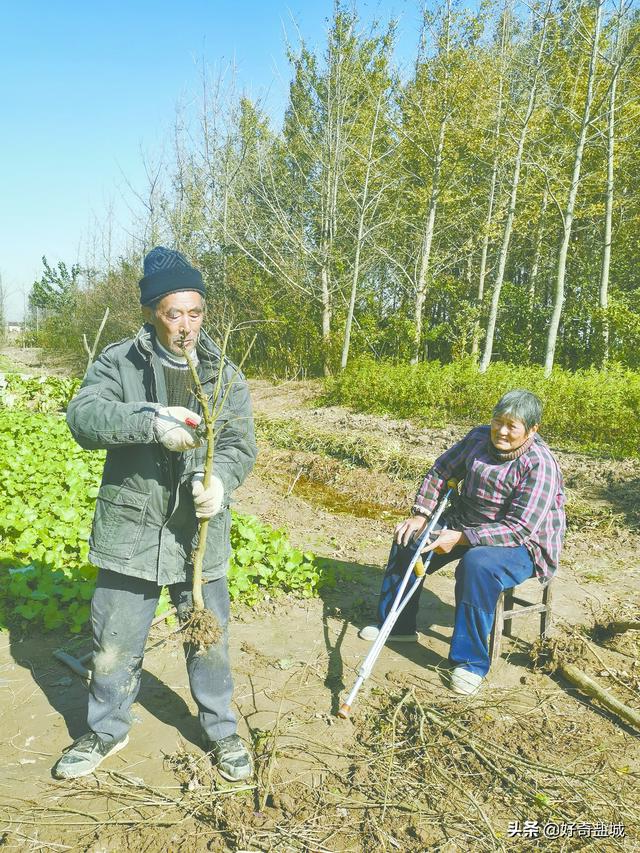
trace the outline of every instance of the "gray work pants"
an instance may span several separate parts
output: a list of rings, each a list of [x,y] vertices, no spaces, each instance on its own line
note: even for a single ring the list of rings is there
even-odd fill
[[[162,588],[154,582],[100,569],[91,606],[91,613],[94,643],[93,677],[91,681],[88,708],[88,724],[90,729],[106,741],[124,739],[131,725],[131,709],[139,690],[145,645]],[[218,740],[236,732],[236,719],[230,707],[233,689],[228,652],[227,631],[229,612],[229,596],[226,576],[203,585],[204,606],[215,614],[223,631],[223,638],[201,655],[191,646],[185,645],[185,656],[191,691],[199,710],[199,721],[208,740]],[[170,595],[181,622],[192,605],[191,585],[186,582],[169,586]]]

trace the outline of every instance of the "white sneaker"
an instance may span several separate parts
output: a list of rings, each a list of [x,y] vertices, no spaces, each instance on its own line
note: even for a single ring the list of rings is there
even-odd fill
[[[371,625],[363,628],[358,632],[358,635],[361,639],[372,642],[376,640],[381,630],[377,626]],[[418,642],[418,633],[416,632],[410,634],[390,634],[386,642]]]
[[[476,693],[479,689],[484,679],[481,675],[471,672],[461,667],[456,667],[452,672],[450,678],[450,689],[457,694],[470,696]]]

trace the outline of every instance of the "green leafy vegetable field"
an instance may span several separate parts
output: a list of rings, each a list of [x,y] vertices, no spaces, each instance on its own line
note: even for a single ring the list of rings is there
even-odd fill
[[[65,627],[74,632],[80,631],[88,619],[90,601],[97,571],[88,561],[88,538],[104,457],[104,453],[83,451],[73,440],[61,415],[36,413],[16,408],[0,411],[0,466],[3,472],[4,505],[0,518],[0,627],[17,620],[46,629]],[[284,533],[261,524],[256,518],[233,513],[232,534],[233,551],[229,580],[231,599],[254,603],[268,590],[292,591],[303,596],[315,595],[322,579],[313,555],[293,548]]]
[[[39,412],[56,412],[65,409],[70,399],[80,387],[81,382],[78,378],[47,376],[25,376],[13,373],[0,375],[0,406],[8,408],[21,408]]]

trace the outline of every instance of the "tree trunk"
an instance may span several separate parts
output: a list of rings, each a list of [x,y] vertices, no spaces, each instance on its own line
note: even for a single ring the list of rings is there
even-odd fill
[[[325,376],[330,376],[330,341],[332,314],[332,291],[331,268],[333,248],[337,227],[338,187],[343,168],[344,145],[343,136],[345,113],[345,96],[343,90],[341,58],[332,48],[330,63],[333,67],[328,76],[327,103],[327,120],[324,136],[325,141],[324,166],[325,174],[322,223],[321,248],[321,293],[322,315],[323,361],[323,372]]]
[[[608,287],[609,283],[611,254],[614,184],[615,115],[617,82],[620,66],[619,61],[614,64],[610,88],[607,129],[607,168],[604,241],[599,292],[599,306],[602,312],[602,359],[601,366],[606,367],[609,357]]]
[[[524,148],[527,136],[529,124],[535,108],[538,86],[538,80],[543,58],[547,19],[545,15],[543,28],[540,34],[540,43],[536,59],[536,63],[527,102],[527,106],[518,142],[511,182],[508,211],[504,226],[502,240],[498,258],[497,270],[492,293],[492,298],[483,353],[479,368],[480,373],[486,372],[491,361],[500,298],[515,215]]]
[[[528,360],[531,361],[533,346],[533,321],[535,306],[536,287],[540,263],[544,231],[544,219],[548,202],[548,187],[545,186],[542,199],[539,219],[534,251],[534,255],[529,277],[527,315],[527,346]]]
[[[502,23],[500,54],[500,70],[495,131],[494,154],[490,186],[490,191],[481,252],[476,305],[478,312],[478,317],[474,325],[471,348],[471,356],[476,362],[479,350],[480,330],[480,314],[484,300],[484,290],[491,223],[492,223],[498,173],[503,108],[506,46],[508,35],[508,22],[505,16]]]
[[[581,170],[587,133],[591,117],[600,34],[603,0],[596,0],[592,48],[590,57],[586,93],[580,129],[575,150],[573,172],[566,207],[563,214],[563,232],[559,249],[553,308],[547,340],[544,370],[544,375],[547,379],[551,375],[554,363],[557,340],[564,302],[567,258],[575,210],[575,206],[581,175]]]
[[[379,113],[382,100],[378,99],[369,141],[365,178],[361,195],[353,273],[352,275],[351,290],[346,320],[341,361],[341,370],[346,369],[349,353],[352,324],[354,315],[359,276],[361,251],[363,246],[363,238],[365,226],[365,219],[368,200],[369,186],[373,161],[373,152],[376,136]]]
[[[439,196],[439,185],[442,163],[447,120],[446,112],[440,123],[434,168],[433,181],[422,245],[420,264],[416,292],[414,319],[415,328],[414,353],[411,359],[411,364],[418,363],[422,334],[423,314],[426,297],[430,259],[434,230],[436,213]]]
[[[563,677],[590,697],[594,699],[625,722],[640,729],[640,711],[630,707],[619,700],[609,691],[602,687],[574,664],[558,661],[558,670]]]
[[[328,260],[326,257],[320,269],[322,316],[323,365],[323,372],[325,376],[331,375],[329,356],[329,348],[331,328],[331,320],[332,312],[331,297],[330,278],[328,266]]]
[[[494,204],[498,170],[498,156],[496,151],[493,164],[489,200],[485,228],[482,244],[479,273],[476,303],[478,311],[478,317],[474,325],[471,349],[471,355],[475,362],[479,351],[480,329],[480,313],[484,300],[484,290],[489,241],[489,231],[493,217],[493,210]],[[496,135],[499,136],[499,127],[496,131]]]

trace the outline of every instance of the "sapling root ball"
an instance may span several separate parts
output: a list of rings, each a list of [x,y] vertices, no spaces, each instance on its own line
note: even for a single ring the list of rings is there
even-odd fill
[[[222,638],[223,632],[221,625],[215,615],[210,610],[191,610],[188,614],[182,629],[183,641],[196,647],[199,653],[203,653],[213,646],[218,644]]]

